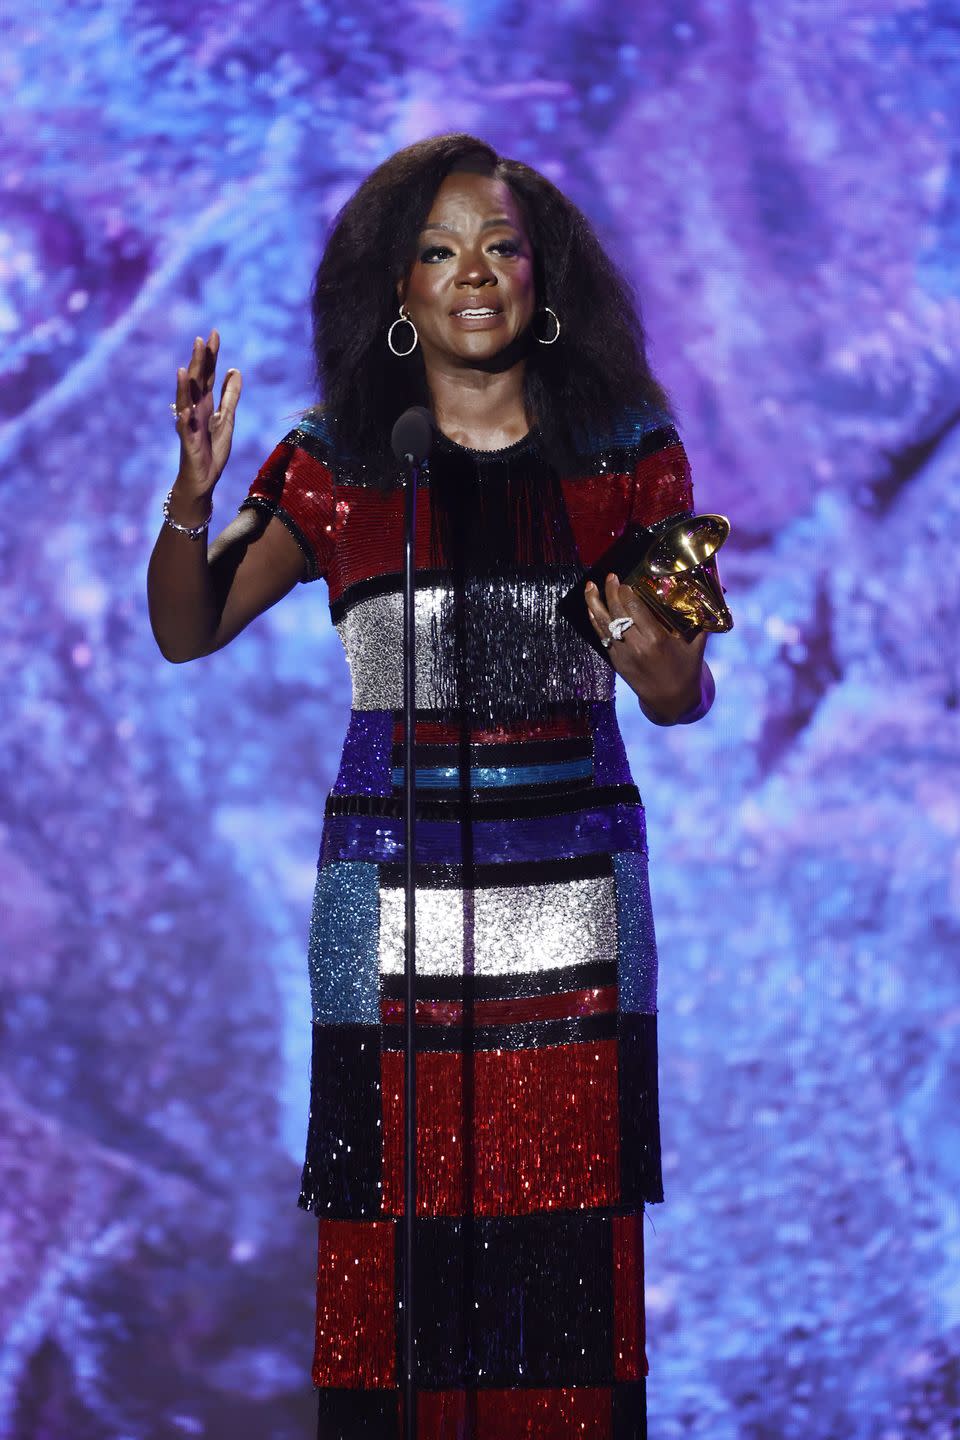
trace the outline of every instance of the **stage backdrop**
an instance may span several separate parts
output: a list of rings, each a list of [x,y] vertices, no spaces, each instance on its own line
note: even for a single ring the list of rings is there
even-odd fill
[[[161,659],[147,623],[144,573],[178,455],[168,401],[195,334],[221,328],[223,361],[245,375],[234,454],[216,493],[215,531],[232,516],[261,460],[311,398],[307,289],[332,216],[366,172],[401,144],[461,127],[545,171],[584,207],[638,286],[657,368],[675,400],[701,504],[733,518],[722,567],[737,628],[710,644],[720,699],[695,728],[652,728],[624,692],[620,713],[648,815],[661,966],[660,1031],[666,1202],[646,1219],[651,1440],[943,1440],[956,1434],[960,1373],[960,1000],[958,996],[958,380],[960,376],[960,7],[955,0],[696,0],[553,3],[277,0],[48,0],[0,18],[3,160],[0,170],[2,810],[0,876],[4,921],[0,1087],[0,1434],[17,1440],[307,1437],[316,1221],[295,1208],[308,1087],[307,926],[323,809],[348,711],[348,675],[320,585],[298,588],[222,653],[182,667]]]

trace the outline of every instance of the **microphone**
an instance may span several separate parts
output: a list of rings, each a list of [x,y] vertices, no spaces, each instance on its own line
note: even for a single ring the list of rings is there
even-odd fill
[[[397,460],[405,461],[409,464],[419,466],[429,457],[433,440],[433,421],[429,410],[422,406],[413,406],[403,412],[394,424],[391,436],[392,451]]]

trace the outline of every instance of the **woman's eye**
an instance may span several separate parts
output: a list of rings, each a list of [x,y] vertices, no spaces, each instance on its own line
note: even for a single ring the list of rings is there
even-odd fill
[[[454,253],[450,247],[443,245],[434,245],[425,248],[420,254],[420,262],[425,263],[435,263],[449,257]],[[491,251],[510,256],[520,254],[520,244],[514,239],[505,239],[493,243],[488,247]]]

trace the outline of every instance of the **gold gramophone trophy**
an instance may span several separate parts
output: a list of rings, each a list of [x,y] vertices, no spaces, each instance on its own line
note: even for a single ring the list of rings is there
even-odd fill
[[[733,619],[725,602],[715,557],[730,533],[730,521],[723,515],[705,513],[700,515],[674,516],[647,529],[648,539],[632,567],[619,578],[638,594],[668,628],[691,640],[698,631],[725,632],[733,628]]]
[[[733,628],[733,619],[725,602],[717,568],[716,554],[730,533],[730,522],[723,515],[707,514],[676,514],[647,527],[633,527],[620,537],[591,568],[560,600],[558,610],[590,645],[609,662],[610,658],[593,628],[584,601],[583,590],[586,579],[594,580],[602,596],[607,574],[614,573],[640,597],[664,626],[689,642],[701,631],[726,632]]]

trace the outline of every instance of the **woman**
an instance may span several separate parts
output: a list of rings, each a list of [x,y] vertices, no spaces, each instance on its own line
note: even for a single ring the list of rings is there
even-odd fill
[[[656,950],[648,897],[643,809],[629,773],[612,703],[617,672],[655,724],[687,723],[707,712],[714,693],[701,635],[691,644],[671,636],[615,574],[583,596],[608,661],[556,614],[557,600],[627,526],[693,509],[688,466],[661,389],[651,375],[628,290],[580,212],[543,177],[470,136],[449,135],[401,150],[365,180],[338,218],[315,278],[312,315],[323,408],[309,411],[266,460],[235,517],[204,554],[211,493],[227,461],[241,375],[228,370],[214,411],[215,330],[178,372],[176,410],[183,455],[148,573],[152,627],[164,656],[178,662],[216,651],[296,584],[323,576],[353,677],[353,706],[337,781],[327,801],[309,948],[313,1012],[311,1109],[300,1205],[320,1217],[316,1345],[321,1437],[398,1435],[400,1248],[394,1236],[403,1201],[402,490],[390,449],[391,424],[410,403],[430,406],[437,433],[417,515],[418,1392],[424,1437],[637,1437],[646,1434],[642,1223],[644,1204],[662,1200],[657,1095]]]

